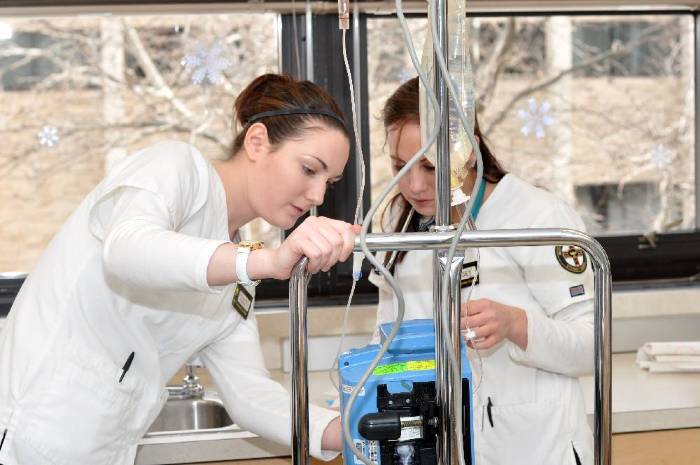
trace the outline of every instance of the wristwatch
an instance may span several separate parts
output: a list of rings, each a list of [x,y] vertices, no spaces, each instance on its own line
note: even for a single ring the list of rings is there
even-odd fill
[[[238,283],[251,286],[257,286],[261,280],[251,281],[247,273],[247,263],[250,252],[263,248],[263,242],[257,241],[242,241],[238,243],[236,255],[236,274],[238,278]]]

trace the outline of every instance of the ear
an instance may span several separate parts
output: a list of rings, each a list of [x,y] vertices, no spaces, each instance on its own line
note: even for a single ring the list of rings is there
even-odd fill
[[[258,160],[262,156],[270,152],[270,146],[267,129],[265,125],[259,122],[256,122],[249,127],[245,136],[243,146],[249,160],[254,161]]]

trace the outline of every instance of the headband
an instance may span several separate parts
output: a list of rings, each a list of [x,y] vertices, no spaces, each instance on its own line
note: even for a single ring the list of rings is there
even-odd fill
[[[246,124],[250,124],[263,118],[274,116],[297,115],[320,115],[332,118],[340,123],[345,129],[345,123],[341,117],[331,112],[323,110],[319,110],[303,108],[291,108],[293,109],[274,110],[258,113],[247,119]]]

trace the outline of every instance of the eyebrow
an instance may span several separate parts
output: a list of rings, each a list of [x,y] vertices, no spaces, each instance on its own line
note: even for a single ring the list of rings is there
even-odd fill
[[[328,167],[326,163],[321,159],[314,155],[308,154],[306,155],[315,159],[321,164],[323,169],[328,172]],[[340,175],[330,179],[334,182],[337,182],[342,179],[342,174]]]
[[[322,166],[324,170],[328,170],[328,166],[327,165],[323,160],[316,156],[315,155],[307,154],[309,156],[317,160]]]
[[[406,164],[408,162],[406,162],[397,155],[389,154],[391,155],[389,155],[392,160]],[[423,164],[427,163],[431,165],[432,167],[432,164],[424,155],[418,163],[423,163]]]

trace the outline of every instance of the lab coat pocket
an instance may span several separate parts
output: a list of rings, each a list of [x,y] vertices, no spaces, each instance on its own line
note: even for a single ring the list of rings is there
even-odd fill
[[[570,425],[566,406],[555,402],[541,402],[500,406],[496,398],[492,403],[483,407],[490,414],[484,415],[481,445],[477,444],[477,450],[482,459],[483,465],[519,464],[528,465],[576,465],[572,449],[572,429]]]
[[[120,384],[119,379],[122,372],[121,367],[84,346],[76,339],[61,342],[63,346],[54,351],[44,365],[51,372],[45,374],[48,378],[24,397],[17,431],[27,445],[46,458],[46,463],[61,465],[111,465],[128,449],[134,432],[137,403],[144,390],[144,382],[137,375],[133,369],[126,373]]]

